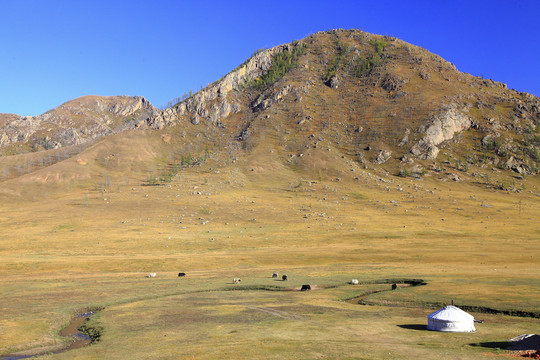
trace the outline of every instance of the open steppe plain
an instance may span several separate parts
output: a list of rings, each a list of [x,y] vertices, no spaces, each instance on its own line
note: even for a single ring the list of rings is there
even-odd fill
[[[292,170],[276,172],[254,167],[249,159],[223,169],[193,168],[182,170],[169,184],[143,187],[143,180],[125,180],[103,188],[70,188],[37,194],[33,200],[6,198],[0,203],[0,354],[53,352],[71,341],[57,335],[75,313],[90,309],[100,309],[88,324],[101,332],[101,340],[85,348],[41,357],[45,359],[381,359],[460,359],[503,358],[513,355],[499,346],[519,334],[540,332],[539,318],[472,312],[481,322],[476,333],[456,334],[425,331],[426,316],[445,303],[540,314],[540,242],[538,180],[533,177],[525,179],[526,188],[519,193],[497,191],[472,183],[396,177],[372,170],[359,170],[357,181],[322,175],[309,176]],[[368,306],[346,301],[377,290],[390,289],[389,279],[423,279],[428,285],[401,288],[365,296]],[[297,291],[302,284],[317,285],[313,291]],[[288,274],[289,281],[280,281],[281,274]],[[232,284],[233,277],[242,279],[241,284]],[[179,271],[188,273],[185,278],[176,277]],[[355,277],[361,285],[347,284]],[[156,278],[145,278],[151,272],[157,272]],[[260,164],[271,163],[270,159],[259,159]],[[277,271],[280,279],[270,278]]]

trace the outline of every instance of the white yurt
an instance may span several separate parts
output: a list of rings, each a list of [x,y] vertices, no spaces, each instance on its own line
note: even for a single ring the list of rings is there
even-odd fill
[[[475,332],[476,330],[474,326],[474,317],[455,306],[451,305],[448,305],[437,311],[432,313],[427,316],[428,322],[427,329],[430,330],[448,332]]]

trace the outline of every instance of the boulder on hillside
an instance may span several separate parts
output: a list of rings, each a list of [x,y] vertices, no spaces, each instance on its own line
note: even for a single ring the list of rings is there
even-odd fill
[[[392,152],[390,151],[384,150],[380,150],[376,158],[373,162],[375,164],[380,164],[384,163],[390,159]]]
[[[330,77],[330,78],[326,83],[326,85],[333,89],[337,89],[340,85],[340,80],[337,75],[334,75]]]
[[[381,85],[382,88],[388,92],[395,91],[399,90],[406,81],[402,78],[391,74],[386,74],[382,80]]]
[[[443,107],[436,115],[432,115],[425,124],[418,129],[420,133],[425,132],[424,137],[411,148],[410,152],[421,159],[435,159],[439,151],[438,145],[445,141],[452,139],[456,133],[466,130],[472,126],[472,120],[466,114],[465,109],[461,111],[456,103],[451,105]]]

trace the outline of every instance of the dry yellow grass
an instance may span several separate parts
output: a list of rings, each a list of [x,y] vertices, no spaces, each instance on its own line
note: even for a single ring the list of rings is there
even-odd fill
[[[119,185],[106,191],[76,190],[44,200],[1,204],[2,221],[0,251],[2,324],[0,345],[2,353],[66,342],[56,335],[78,309],[97,306],[106,307],[94,321],[106,329],[101,342],[91,347],[57,355],[53,358],[123,358],[127,351],[132,358],[174,358],[191,355],[195,358],[314,358],[320,356],[354,358],[480,358],[493,350],[469,344],[502,340],[526,332],[535,332],[538,320],[489,315],[476,335],[434,334],[398,326],[424,323],[428,310],[361,306],[341,303],[339,299],[357,296],[359,290],[344,284],[352,278],[369,281],[400,277],[426,279],[428,286],[378,294],[373,298],[414,304],[455,301],[459,304],[540,312],[539,289],[540,270],[534,260],[540,254],[536,178],[526,180],[533,193],[508,194],[461,183],[444,183],[426,178],[422,181],[389,177],[389,183],[373,180],[373,170],[360,172],[363,182],[336,181],[332,178],[314,179],[305,173],[283,169],[273,176],[273,152],[256,150],[250,158],[217,172],[202,168],[182,171],[172,183],[162,186]],[[234,276],[244,279],[242,286],[299,286],[306,283],[340,287],[309,292],[227,291]],[[278,282],[268,278],[274,270],[290,275],[289,283]],[[189,273],[185,280],[175,277],[180,270]],[[156,279],[143,278],[149,272],[158,272]],[[250,170],[259,163],[259,172]]]

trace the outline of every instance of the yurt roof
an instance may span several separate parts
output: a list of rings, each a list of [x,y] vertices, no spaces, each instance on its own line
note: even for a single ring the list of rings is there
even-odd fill
[[[474,320],[473,316],[469,314],[455,306],[451,305],[448,305],[443,308],[435,312],[428,315],[428,319],[429,318],[446,321],[467,321]]]

